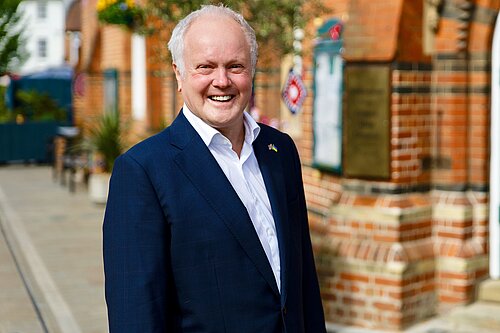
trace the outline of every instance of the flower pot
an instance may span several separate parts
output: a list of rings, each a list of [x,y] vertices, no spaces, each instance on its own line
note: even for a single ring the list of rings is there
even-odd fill
[[[95,203],[101,204],[105,204],[107,200],[109,185],[111,174],[109,173],[94,173],[89,176],[88,191],[90,200]]]

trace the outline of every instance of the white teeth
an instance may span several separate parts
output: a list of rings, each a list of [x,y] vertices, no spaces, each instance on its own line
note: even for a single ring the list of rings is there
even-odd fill
[[[213,100],[222,102],[230,100],[233,97],[229,95],[226,96],[211,96],[210,98]]]

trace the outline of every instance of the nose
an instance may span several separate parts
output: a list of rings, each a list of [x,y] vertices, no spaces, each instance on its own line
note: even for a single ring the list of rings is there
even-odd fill
[[[231,82],[226,69],[224,68],[218,68],[214,73],[213,85],[216,87],[223,88],[228,86],[232,83]]]

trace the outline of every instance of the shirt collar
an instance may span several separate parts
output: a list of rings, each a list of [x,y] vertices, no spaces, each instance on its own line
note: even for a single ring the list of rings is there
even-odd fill
[[[214,137],[219,135],[225,138],[218,130],[205,123],[204,121],[197,116],[184,104],[182,111],[184,115],[188,121],[194,128],[201,138],[207,147],[211,144]],[[254,119],[245,111],[244,112],[245,142],[251,145],[255,140],[260,132],[260,127]]]

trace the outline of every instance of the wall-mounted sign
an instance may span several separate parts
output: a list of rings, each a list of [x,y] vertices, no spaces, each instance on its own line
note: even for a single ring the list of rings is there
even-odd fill
[[[331,19],[318,29],[318,42],[315,48],[314,57],[314,97],[313,120],[314,145],[313,148],[313,166],[320,169],[327,170],[340,173],[342,164],[342,113],[343,75],[342,42],[341,37],[342,25],[339,20]]]
[[[353,65],[346,68],[346,109],[344,126],[346,133],[345,141],[344,172],[346,176],[364,178],[379,178],[386,179],[390,177],[390,77],[391,71],[389,65],[374,65],[364,66]]]

